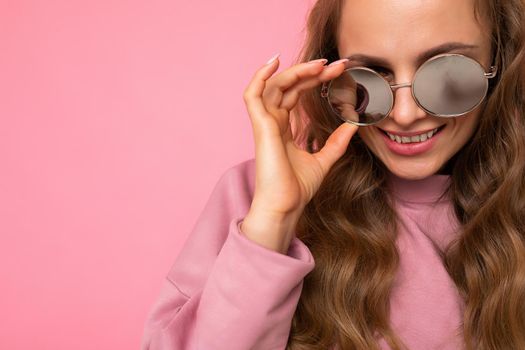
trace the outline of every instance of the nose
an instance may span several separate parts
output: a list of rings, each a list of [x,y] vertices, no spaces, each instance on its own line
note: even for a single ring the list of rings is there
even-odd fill
[[[400,86],[393,91],[394,97],[394,103],[393,108],[389,115],[399,126],[409,128],[409,126],[418,120],[427,117],[427,113],[421,108],[417,104],[412,95],[411,84],[400,84]]]

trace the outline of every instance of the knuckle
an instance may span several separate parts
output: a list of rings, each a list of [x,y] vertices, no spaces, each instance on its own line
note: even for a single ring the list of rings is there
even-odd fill
[[[250,88],[246,88],[243,92],[243,99],[245,102],[249,102],[253,97],[253,94]]]

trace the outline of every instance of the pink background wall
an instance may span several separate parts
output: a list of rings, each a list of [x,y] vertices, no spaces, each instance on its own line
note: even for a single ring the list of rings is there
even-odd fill
[[[139,345],[145,318],[160,289],[161,282],[179,251],[220,175],[229,167],[254,155],[251,126],[241,95],[253,72],[276,52],[282,52],[282,66],[288,66],[298,51],[307,10],[314,0],[217,1],[113,0],[76,1],[66,0],[1,0],[0,5],[0,217],[0,349],[137,349]]]

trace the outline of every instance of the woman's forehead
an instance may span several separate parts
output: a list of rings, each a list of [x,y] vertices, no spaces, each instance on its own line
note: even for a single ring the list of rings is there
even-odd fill
[[[474,13],[474,0],[437,0],[433,1],[417,0],[346,0],[342,9],[338,40],[338,45],[341,56],[347,56],[356,52],[368,54],[374,56],[385,57],[397,54],[409,57],[415,57],[432,47],[449,42],[456,42],[479,46],[481,51],[489,50],[489,37],[484,35],[483,28],[476,20]]]

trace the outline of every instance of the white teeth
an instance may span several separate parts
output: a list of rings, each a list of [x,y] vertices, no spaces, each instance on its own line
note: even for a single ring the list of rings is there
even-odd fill
[[[398,143],[407,143],[422,142],[433,137],[434,136],[438,129],[438,128],[435,129],[430,131],[426,133],[423,133],[419,135],[409,136],[411,137],[405,136],[400,136],[388,133],[387,131],[387,135],[391,138],[390,139],[397,142]]]

